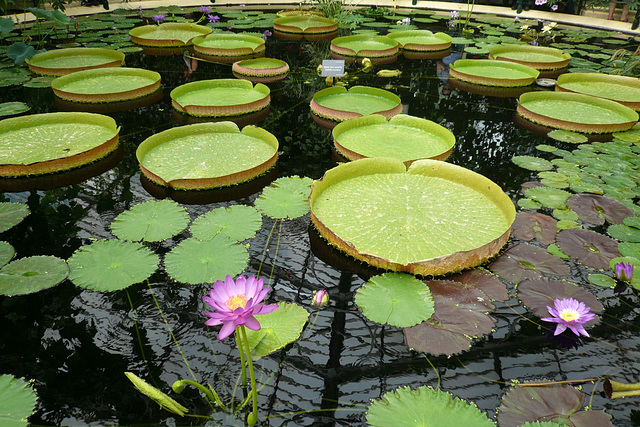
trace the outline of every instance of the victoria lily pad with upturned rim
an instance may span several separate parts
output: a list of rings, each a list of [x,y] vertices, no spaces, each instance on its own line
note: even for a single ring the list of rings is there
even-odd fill
[[[526,45],[528,44],[506,44],[490,48],[489,59],[496,59],[514,62],[530,66],[539,70],[554,70],[564,68],[568,65],[572,55],[567,53],[563,53],[560,49],[549,47]]]
[[[70,101],[92,103],[117,102],[140,98],[155,92],[160,88],[161,76],[158,72],[137,68],[116,68],[113,67],[76,72],[56,78],[51,85],[54,92],[58,97]]]
[[[116,50],[104,48],[68,48],[51,50],[35,54],[31,59],[26,60],[31,71],[37,74],[59,76],[65,75],[73,72],[106,67],[119,67],[123,65],[125,54]]]
[[[225,33],[215,33],[196,37],[192,41],[195,52],[203,55],[217,57],[245,57],[259,54],[264,52],[265,48],[265,40],[260,37],[245,34]]]
[[[402,51],[428,52],[433,51],[438,51],[450,49],[452,40],[451,36],[445,33],[441,32],[434,33],[428,30],[411,30],[407,31],[394,31],[386,36],[398,42]]]
[[[354,118],[340,123],[332,131],[335,147],[338,152],[350,160],[355,160],[367,157],[390,157],[397,158],[408,165],[415,160],[422,159],[445,160],[450,154],[455,143],[455,136],[446,128],[429,120],[402,114],[398,114],[387,120],[384,116],[377,114]]]
[[[235,76],[239,78],[248,80],[252,82],[266,83],[278,81],[284,79],[289,72],[289,65],[284,61],[272,58],[256,58],[252,59],[247,59],[235,62],[232,66],[232,70]]]
[[[177,87],[171,91],[172,104],[179,112],[194,116],[207,117],[227,117],[243,115],[259,111],[267,107],[270,103],[270,89],[261,83],[253,84],[247,80],[231,79],[215,79],[191,82]]]
[[[466,82],[487,86],[504,87],[510,87],[527,86],[533,84],[539,75],[539,71],[532,67],[525,65],[504,61],[499,61],[484,59],[458,59],[450,66],[450,77]]]
[[[367,57],[372,59],[377,58],[397,56],[399,50],[397,41],[389,37],[384,36],[352,35],[348,36],[337,37],[332,40],[330,48],[332,55],[335,54],[341,57]]]
[[[331,19],[322,16],[308,15],[303,15],[285,16],[277,18],[273,21],[274,30],[284,33],[288,33],[308,37],[323,34],[332,33],[337,31],[337,23]]]
[[[31,115],[0,120],[0,176],[8,177],[34,175],[63,171],[84,165],[106,156],[117,148],[119,130],[114,119],[105,115],[86,113],[69,113],[60,112]]]
[[[640,79],[633,77],[607,74],[597,73],[567,73],[558,77],[556,91],[574,92],[603,98],[618,102],[636,111],[640,111]]]
[[[326,172],[322,179],[314,182],[310,198],[311,219],[323,237],[346,253],[373,266],[416,274],[444,274],[479,265],[496,254],[509,238],[512,223],[515,217],[515,207],[499,186],[483,176],[462,167],[435,160],[418,160],[408,168],[399,160],[388,158],[369,158],[340,165]]]
[[[261,128],[254,126],[245,126],[241,131],[233,122],[220,122],[216,123],[202,123],[172,128],[149,137],[138,146],[136,155],[142,171],[146,177],[157,184],[178,189],[201,189],[225,186],[239,183],[253,178],[265,172],[276,163],[278,151],[278,141],[272,134]]]
[[[213,29],[209,27],[192,23],[163,23],[159,25],[146,25],[133,28],[129,32],[132,41],[139,45],[157,47],[181,47],[190,45],[193,38],[211,33]]]

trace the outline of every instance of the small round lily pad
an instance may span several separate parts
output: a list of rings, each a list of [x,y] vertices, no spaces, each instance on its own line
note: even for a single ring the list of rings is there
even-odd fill
[[[0,233],[5,232],[22,221],[25,217],[29,215],[30,211],[26,204],[14,202],[2,202],[0,205]]]
[[[190,227],[190,231],[194,237],[200,240],[210,240],[219,235],[227,237],[233,241],[240,242],[251,238],[255,236],[257,231],[262,226],[262,216],[254,207],[242,205],[233,205],[233,206],[217,208],[195,219]]]
[[[34,293],[54,286],[66,279],[69,273],[69,269],[66,262],[59,258],[51,256],[32,256],[34,257],[21,258],[10,263],[0,269],[0,295],[14,296]]]
[[[28,104],[21,102],[16,101],[14,102],[6,102],[0,104],[0,117],[5,116],[9,116],[19,114],[27,111],[31,108]]]
[[[190,218],[185,208],[170,200],[163,200],[159,201],[152,200],[136,205],[116,217],[110,226],[114,235],[123,240],[157,242],[172,237],[185,229],[189,222]]]
[[[4,427],[19,427],[27,424],[26,420],[34,413],[38,398],[35,391],[33,390],[31,382],[15,377],[12,375],[0,375],[0,414],[2,421]]]

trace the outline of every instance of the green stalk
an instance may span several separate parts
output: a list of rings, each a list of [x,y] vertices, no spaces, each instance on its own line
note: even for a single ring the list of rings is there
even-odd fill
[[[175,382],[172,388],[178,393],[181,391],[185,383],[193,386],[200,390],[203,393],[213,402],[222,409],[226,411],[226,408],[217,394],[213,388],[209,389],[199,383],[198,382],[186,379],[184,379]]]
[[[238,328],[237,326],[235,337],[237,345],[239,350],[241,363],[242,385],[244,387],[246,387],[247,383],[246,369],[246,365],[244,357],[244,346],[242,341],[237,332],[238,332]]]
[[[251,384],[252,389],[251,389],[253,404],[252,413],[248,417],[248,425],[253,426],[257,421],[257,390],[254,369],[250,349],[245,326],[241,325],[239,328],[247,351],[246,354],[246,358],[249,369]]]

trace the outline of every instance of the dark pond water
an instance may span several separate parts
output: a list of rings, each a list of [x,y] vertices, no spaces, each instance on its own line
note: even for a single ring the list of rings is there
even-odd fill
[[[275,239],[271,238],[262,273],[272,272],[270,299],[298,303],[317,316],[309,301],[315,290],[328,289],[331,301],[306,328],[301,339],[291,346],[259,361],[261,425],[364,425],[366,405],[399,386],[436,386],[476,405],[492,417],[510,380],[573,380],[610,375],[621,381],[636,382],[640,379],[638,300],[629,294],[621,297],[587,284],[586,271],[571,261],[573,279],[595,292],[606,307],[602,323],[580,347],[567,349],[551,342],[537,318],[527,311],[515,297],[515,285],[505,282],[512,298],[495,304],[496,332],[475,341],[471,349],[454,357],[436,357],[408,350],[401,329],[381,326],[366,319],[353,303],[353,295],[366,279],[335,263],[336,258],[314,234],[308,216],[283,223],[276,260]],[[167,393],[175,380],[189,377],[189,371],[172,340],[153,298],[157,299],[195,376],[228,397],[238,376],[239,356],[231,338],[221,342],[204,325],[202,295],[209,286],[190,286],[174,282],[160,269],[147,284],[132,285],[127,291],[103,294],[77,288],[69,281],[45,292],[12,298],[0,297],[0,372],[33,380],[40,399],[32,423],[40,425],[203,425],[205,420],[173,417],[134,389],[122,372],[130,370]],[[177,125],[168,95],[171,89],[186,82],[183,56],[152,56],[133,52],[126,57],[126,65],[161,72],[165,98],[154,104],[125,112],[110,113],[121,127],[122,159],[110,169],[79,183],[51,189],[4,191],[3,200],[27,202],[32,214],[22,223],[0,237],[14,245],[20,257],[43,254],[68,258],[76,249],[94,239],[113,238],[108,227],[113,218],[135,204],[155,198],[142,186],[135,154],[136,146],[150,135]],[[450,161],[476,171],[498,183],[516,202],[521,184],[535,176],[509,161],[515,154],[543,155],[534,148],[539,144],[555,144],[569,151],[573,148],[538,136],[513,124],[516,99],[487,97],[454,89],[444,96],[443,83],[436,75],[436,61],[399,59],[397,63],[374,68],[373,74],[363,74],[356,66],[347,66],[348,83],[384,87],[400,96],[406,113],[438,122],[452,131],[458,140]],[[286,60],[293,69],[285,81],[270,84],[272,97],[270,115],[258,124],[277,136],[282,150],[276,176],[300,175],[316,179],[333,166],[331,133],[313,123],[309,110],[310,97],[326,83],[314,71],[322,59],[329,59],[329,42],[282,41],[272,36],[267,41],[267,56]],[[637,400],[608,401],[601,393],[601,384],[588,383],[582,387],[589,407],[611,413],[615,425],[632,426]],[[0,92],[0,102],[22,100],[32,106],[32,114],[58,110],[51,90],[13,87]],[[229,204],[252,204],[261,189],[257,188],[250,194],[232,194],[229,201],[212,201],[221,194],[185,205],[192,217]],[[248,275],[258,272],[273,222],[266,217],[261,230],[251,242]],[[231,66],[201,62],[191,79],[232,78]],[[178,399],[194,413],[210,415],[210,409],[195,391],[187,389]],[[164,254],[189,234],[185,232],[152,248]],[[374,76],[380,68],[401,69],[401,77],[386,79]],[[219,415],[210,425],[234,425],[238,423]],[[443,20],[421,27],[438,31],[444,28]]]

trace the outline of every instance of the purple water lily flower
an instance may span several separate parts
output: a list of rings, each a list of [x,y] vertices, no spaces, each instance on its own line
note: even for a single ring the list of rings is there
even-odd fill
[[[223,340],[234,332],[237,326],[243,325],[252,330],[258,330],[262,327],[254,315],[266,314],[272,312],[278,308],[277,304],[267,305],[261,304],[269,290],[263,287],[263,279],[257,279],[253,276],[247,278],[241,274],[235,281],[228,274],[223,281],[216,281],[208,296],[203,297],[204,302],[216,310],[215,312],[207,312],[203,313],[210,318],[204,323],[209,326],[223,325],[218,336],[218,340]]]
[[[633,275],[634,266],[631,263],[619,262],[615,264],[615,273],[618,280],[625,281],[630,281]]]
[[[217,15],[213,15],[209,14],[208,16],[207,14],[207,18],[210,23],[216,23],[220,21],[220,17]]]
[[[557,335],[563,332],[568,328],[576,335],[582,335],[588,337],[589,335],[583,327],[584,324],[594,319],[595,314],[590,312],[590,307],[586,307],[584,303],[572,298],[566,298],[562,299],[555,299],[554,304],[555,308],[547,307],[548,312],[552,316],[540,319],[547,322],[553,322],[558,324],[553,335]]]
[[[205,6],[201,6],[199,9],[199,11],[205,14],[209,14],[210,13],[210,9],[209,8]]]
[[[156,15],[152,17],[153,22],[157,24],[164,22],[165,18],[165,16],[163,15]]]

